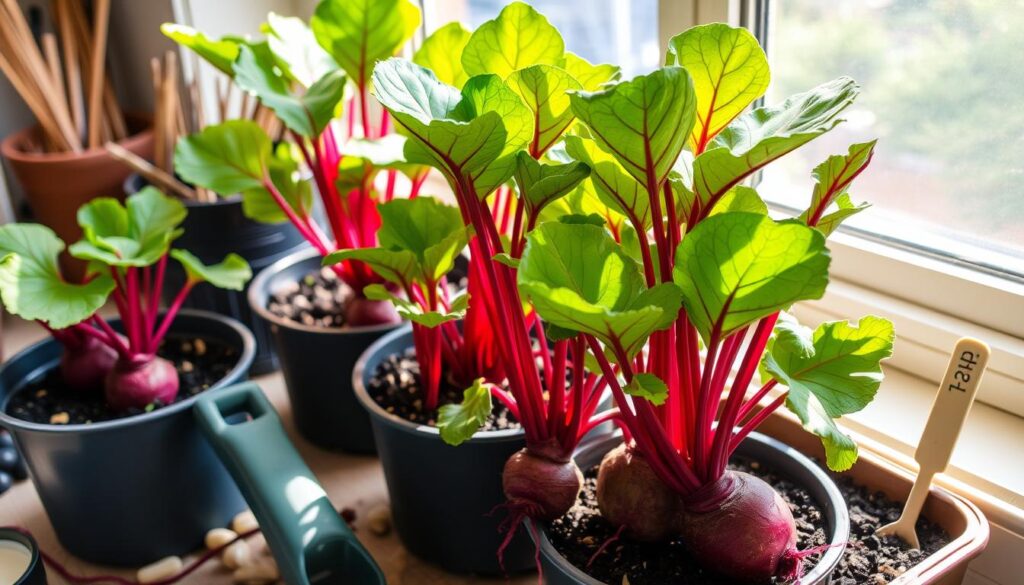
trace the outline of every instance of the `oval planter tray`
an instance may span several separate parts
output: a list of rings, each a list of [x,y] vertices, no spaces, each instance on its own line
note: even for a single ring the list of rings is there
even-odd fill
[[[838,564],[845,549],[845,544],[849,539],[849,517],[847,508],[838,489],[824,471],[796,450],[781,442],[757,433],[752,433],[735,452],[737,456],[755,458],[781,475],[806,488],[821,508],[825,516],[827,526],[828,542],[834,546],[827,550],[815,565],[807,567],[807,571],[800,579],[801,585],[828,585],[831,581],[831,574]],[[604,585],[604,583],[590,576],[567,560],[555,549],[543,528],[537,531],[545,582],[551,585]],[[581,469],[587,469],[600,463],[605,453],[621,443],[621,435],[613,435],[591,442],[577,452],[575,458]]]
[[[10,430],[30,472],[30,476],[60,542],[68,552],[93,563],[122,566],[142,566],[167,555],[187,553],[198,548],[207,529],[225,525],[245,506],[240,492],[195,423],[191,407],[198,397],[245,379],[255,351],[252,334],[237,321],[207,312],[183,310],[174,321],[172,332],[200,335],[234,345],[239,352],[238,362],[224,378],[204,392],[149,413],[84,425],[55,425],[34,423],[14,418],[4,412],[8,396],[57,366],[62,351],[57,341],[47,337],[9,359],[0,369],[0,425]]]

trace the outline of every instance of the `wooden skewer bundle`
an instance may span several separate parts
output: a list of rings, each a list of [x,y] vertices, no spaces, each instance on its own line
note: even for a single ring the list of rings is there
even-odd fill
[[[105,72],[106,41],[109,21],[110,0],[95,0],[95,11],[91,27],[80,0],[52,0],[54,33],[41,34],[38,42],[16,0],[0,0],[0,70],[9,80],[36,117],[43,131],[43,149],[52,152],[80,152],[86,147],[95,148],[105,139],[121,140],[127,136],[125,122]]]

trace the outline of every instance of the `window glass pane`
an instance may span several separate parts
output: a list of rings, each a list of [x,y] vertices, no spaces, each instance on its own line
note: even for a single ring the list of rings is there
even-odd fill
[[[862,86],[862,95],[845,116],[848,121],[829,134],[770,166],[759,188],[764,195],[795,207],[806,207],[811,185],[810,170],[830,154],[844,153],[848,144],[878,137],[879,143],[871,166],[850,191],[855,201],[866,200],[875,206],[848,223],[1013,273],[1024,274],[1024,106],[1021,101],[1024,73],[1024,0],[777,0],[771,3],[771,26],[768,39],[773,78],[768,104],[843,74],[853,76]]]
[[[613,63],[621,66],[625,78],[650,71],[660,65],[661,59],[658,47],[657,0],[589,0],[585,2],[570,0],[527,0],[562,32],[567,49],[594,63]],[[509,0],[425,0],[424,7],[428,31],[453,20],[458,20],[473,29],[496,16]]]

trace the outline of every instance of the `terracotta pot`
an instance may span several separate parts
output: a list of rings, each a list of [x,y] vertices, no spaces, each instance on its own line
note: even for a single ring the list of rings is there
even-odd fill
[[[109,196],[124,199],[122,184],[132,170],[123,163],[111,157],[102,147],[90,149],[77,153],[68,152],[56,153],[41,152],[41,128],[37,125],[11,134],[0,143],[0,151],[20,183],[37,221],[53,229],[68,245],[80,239],[81,233],[76,220],[76,212],[81,205],[96,197]],[[126,118],[131,135],[118,144],[147,160],[153,156],[153,138],[149,118],[129,114]],[[82,275],[84,264],[64,254],[60,261],[67,277],[76,280]]]
[[[972,503],[940,487],[933,485],[923,509],[924,516],[944,529],[952,540],[947,545],[893,581],[891,585],[960,585],[967,571],[968,563],[983,552],[988,543],[990,530],[988,522],[982,512]],[[858,462],[845,475],[851,476],[855,482],[886,494],[890,498],[897,501],[907,501],[915,475],[875,454],[872,449],[873,440],[854,433],[849,433],[861,447]],[[824,452],[819,440],[802,429],[796,419],[787,413],[775,413],[757,431],[787,443],[808,455],[824,460]]]

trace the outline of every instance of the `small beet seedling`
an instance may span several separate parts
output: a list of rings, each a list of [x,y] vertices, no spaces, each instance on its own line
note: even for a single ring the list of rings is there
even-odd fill
[[[377,206],[402,194],[415,198],[427,176],[426,166],[407,163],[403,157],[404,137],[393,132],[387,111],[378,119],[371,116],[369,101],[371,67],[377,61],[395,55],[408,41],[420,24],[420,10],[409,0],[324,0],[318,4],[308,27],[301,19],[270,14],[266,24],[267,40],[255,41],[233,36],[214,41],[188,27],[166,23],[162,29],[167,36],[189,48],[233,80],[236,85],[259,100],[254,119],[272,118],[272,124],[240,119],[220,123],[181,140],[175,150],[175,170],[183,179],[226,196],[241,193],[245,215],[256,221],[275,223],[289,221],[323,257],[343,249],[373,248],[378,245],[377,233],[381,220]],[[363,297],[366,287],[387,282],[364,263],[352,258],[330,266],[354,294],[345,307],[345,322],[353,327],[398,322],[398,317],[389,303]],[[330,232],[325,234],[313,217],[313,190],[300,171],[304,167],[312,176]],[[347,86],[355,92],[346,102]],[[407,187],[399,185],[399,176],[404,176]]]
[[[847,154],[830,157],[813,171],[817,180],[807,210],[798,217],[779,221],[769,218],[764,200],[744,182],[767,165],[834,128],[860,90],[850,78],[839,78],[775,105],[743,112],[767,90],[768,60],[750,32],[720,24],[697,27],[672,38],[665,68],[619,83],[614,66],[593,66],[566,52],[558,31],[531,8],[517,1],[470,35],[450,26],[437,43],[451,47],[446,57],[382,61],[374,71],[375,95],[407,136],[405,159],[437,168],[452,188],[464,222],[472,231],[468,246],[488,286],[487,316],[502,333],[497,343],[515,413],[525,429],[527,447],[507,463],[503,480],[512,513],[549,521],[568,511],[581,487],[581,474],[570,458],[583,430],[610,418],[624,430],[626,444],[603,461],[597,489],[602,514],[632,538],[657,541],[681,534],[702,565],[745,583],[799,576],[807,552],[796,549],[796,529],[789,509],[769,485],[754,476],[726,470],[729,457],[746,436],[784,403],[808,430],[821,437],[831,469],[846,470],[856,461],[857,447],[833,420],[868,405],[882,380],[880,362],[892,353],[893,325],[877,316],[804,328],[782,312],[798,301],[821,297],[828,282],[827,236],[845,219],[867,207],[854,204],[847,190],[872,159],[874,142],[851,145]],[[605,387],[611,389],[617,408],[594,417],[589,407]],[[764,384],[748,397],[747,390],[759,372]],[[767,406],[759,404],[775,390],[784,388]],[[633,506],[640,498],[661,505]]]
[[[0,294],[9,312],[42,324],[65,349],[60,362],[62,377],[69,388],[85,392],[103,389],[109,406],[116,410],[146,407],[155,403],[170,404],[178,394],[179,382],[174,365],[155,354],[191,288],[204,281],[218,287],[240,290],[252,275],[248,264],[240,257],[231,253],[221,263],[206,267],[191,253],[170,246],[182,232],[180,225],[188,212],[181,203],[150,186],[129,197],[124,205],[112,198],[96,198],[78,210],[78,220],[85,237],[70,247],[71,256],[90,262],[83,283],[69,283],[61,276],[57,259],[66,246],[50,229],[36,224],[13,224],[0,227]],[[182,264],[188,278],[161,317],[159,305],[167,262],[171,257]],[[112,297],[123,325],[123,334],[117,333],[97,311]]]

